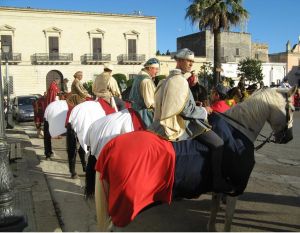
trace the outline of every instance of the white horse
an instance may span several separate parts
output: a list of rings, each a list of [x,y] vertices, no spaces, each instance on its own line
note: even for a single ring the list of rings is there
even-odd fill
[[[110,114],[97,120],[92,124],[90,126],[87,132],[84,143],[88,146],[90,154],[88,161],[86,173],[86,182],[85,193],[87,199],[93,197],[95,189],[95,164],[102,149],[108,141],[117,136],[126,133],[138,130],[143,130],[144,126],[142,121],[138,114],[132,109],[124,109],[118,112]]]
[[[237,105],[226,112],[223,118],[226,121],[233,127],[237,129],[253,143],[259,134],[265,123],[268,122],[273,130],[275,138],[275,143],[286,143],[292,139],[293,108],[290,102],[290,97],[296,92],[296,87],[287,90],[277,89],[266,89],[260,90],[255,93],[248,99],[244,102]],[[111,177],[108,180],[104,179],[100,179],[101,174],[97,172],[96,177],[95,198],[97,215],[99,230],[104,231],[110,230],[114,223],[113,223],[109,214],[109,209],[111,209],[108,202],[110,193],[110,180],[115,178]],[[106,154],[101,153],[101,155],[98,160],[97,165],[104,166],[109,170],[109,164],[103,164],[102,158],[105,156],[109,158],[111,152],[117,152],[119,157],[127,156],[127,148],[120,150],[112,146],[114,142],[120,141],[125,135],[122,137],[117,137],[111,140],[103,149]],[[228,196],[227,199],[226,215],[225,222],[224,231],[230,231],[231,224],[234,212],[237,197]],[[214,194],[213,199],[210,219],[208,225],[208,230],[211,231],[215,230],[216,217],[220,201],[220,194]],[[131,143],[128,144],[128,148],[138,147],[134,140],[134,132],[127,135],[133,139]],[[132,200],[132,197],[126,197],[127,193],[126,190],[119,195],[125,195],[122,199],[125,200]],[[122,169],[119,171],[112,171],[117,173],[118,179],[122,179]],[[151,141],[147,141],[153,150],[153,145]],[[108,158],[107,162],[108,163],[111,161]],[[148,150],[148,148],[144,148],[144,150]],[[143,148],[138,149],[143,151]],[[126,184],[124,184],[126,189]]]

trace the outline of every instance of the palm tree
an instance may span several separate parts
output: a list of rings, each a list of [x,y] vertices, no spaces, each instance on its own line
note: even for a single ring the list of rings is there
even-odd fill
[[[235,26],[244,21],[248,18],[248,14],[247,10],[242,7],[242,0],[191,0],[192,4],[186,9],[186,14],[185,18],[190,19],[193,24],[198,24],[199,29],[202,30],[210,29],[214,36],[214,85],[220,82],[221,62],[221,31],[228,31],[231,26]]]

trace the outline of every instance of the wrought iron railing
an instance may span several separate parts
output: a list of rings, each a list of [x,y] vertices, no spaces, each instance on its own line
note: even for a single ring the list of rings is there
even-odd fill
[[[4,62],[7,60],[9,62],[20,62],[21,60],[21,53],[1,53],[1,61]]]
[[[82,63],[97,62],[107,62],[111,61],[111,54],[94,53],[92,54],[85,54],[81,56],[81,61]]]
[[[118,56],[118,62],[121,63],[141,63],[145,61],[145,54],[122,54]]]
[[[31,56],[32,62],[36,63],[43,62],[50,62],[54,61],[59,62],[69,62],[73,61],[73,54],[71,53],[36,53]]]

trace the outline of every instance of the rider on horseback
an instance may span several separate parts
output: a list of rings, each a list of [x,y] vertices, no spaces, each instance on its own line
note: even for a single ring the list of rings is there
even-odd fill
[[[231,192],[232,188],[222,176],[221,166],[222,160],[224,142],[217,134],[210,130],[210,126],[206,123],[207,117],[213,110],[209,107],[197,107],[189,87],[188,83],[184,77],[183,74],[191,71],[194,60],[194,53],[188,49],[185,48],[178,51],[174,57],[177,63],[176,69],[171,71],[169,77],[158,85],[155,95],[155,102],[154,123],[148,128],[169,141],[180,141],[195,138],[206,145],[210,148],[212,157],[213,183],[214,192]]]
[[[73,75],[74,79],[73,82],[71,86],[71,95],[66,99],[68,104],[72,106],[79,104],[85,101],[86,99],[91,97],[87,90],[86,90],[81,82],[83,75],[82,71],[78,71]]]
[[[132,108],[138,112],[147,127],[153,122],[154,99],[155,87],[154,81],[153,81],[159,70],[159,61],[155,58],[150,58],[144,65],[144,67],[134,80],[130,94],[129,99],[132,103]]]
[[[125,108],[125,104],[122,100],[121,93],[117,82],[113,76],[112,77],[113,65],[111,64],[106,64],[104,67],[104,72],[103,72],[99,75],[98,75],[93,83],[92,90],[95,96],[99,99],[99,98],[105,101],[111,106],[118,109],[119,110],[121,110]]]

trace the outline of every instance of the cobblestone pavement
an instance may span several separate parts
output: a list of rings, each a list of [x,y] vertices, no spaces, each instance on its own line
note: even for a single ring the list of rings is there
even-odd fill
[[[256,153],[256,164],[245,193],[239,197],[231,231],[300,231],[300,168],[299,150],[300,146],[300,112],[296,112],[294,119],[294,140],[286,145],[267,144]],[[34,152],[40,162],[34,165],[39,167],[45,176],[61,229],[65,231],[97,231],[96,225],[94,201],[86,202],[83,196],[84,176],[78,157],[76,168],[80,179],[72,180],[68,171],[67,158],[65,147],[65,138],[52,140],[55,156],[51,161],[44,160],[42,139],[35,138],[32,124],[23,124],[17,127],[22,128],[30,138],[31,146],[27,146],[25,150]],[[175,201],[169,206],[165,204],[153,207],[144,211],[122,231],[205,231],[209,215],[210,203],[210,195],[202,195],[198,199]],[[222,231],[224,212],[224,205],[221,205],[221,211],[217,217],[217,230]],[[264,133],[269,132],[270,128],[264,127]],[[31,197],[23,196],[27,200]],[[49,207],[45,203],[45,209]]]

